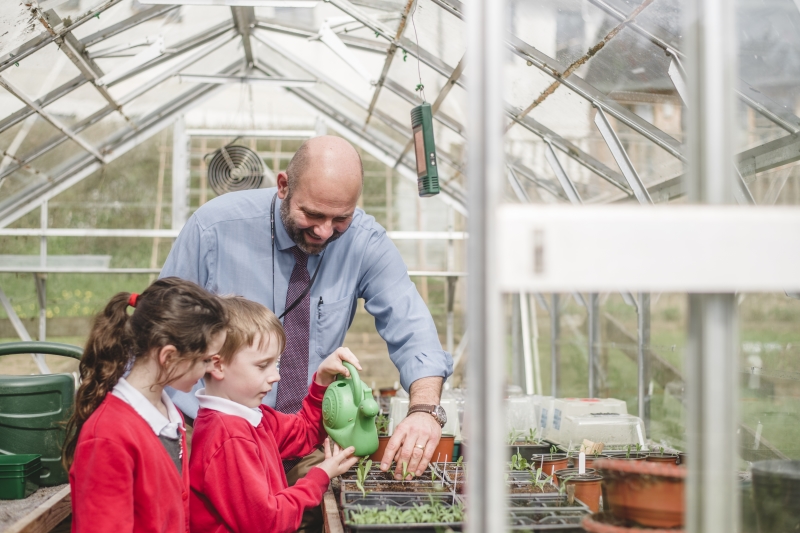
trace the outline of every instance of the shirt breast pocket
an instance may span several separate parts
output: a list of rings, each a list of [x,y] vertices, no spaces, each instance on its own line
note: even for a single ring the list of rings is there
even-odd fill
[[[344,340],[349,325],[351,305],[355,301],[351,295],[340,300],[330,303],[319,305],[317,309],[316,348],[317,354],[321,357],[326,357],[339,348]]]

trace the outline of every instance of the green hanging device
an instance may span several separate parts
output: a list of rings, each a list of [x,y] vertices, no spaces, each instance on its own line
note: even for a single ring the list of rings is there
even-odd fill
[[[435,195],[440,192],[437,161],[435,147],[431,105],[424,102],[411,110],[411,117],[415,155],[417,168],[419,197],[427,197]]]
[[[379,407],[372,395],[372,391],[359,377],[357,370],[349,362],[342,362],[349,371],[351,377],[347,378],[340,374],[325,392],[322,409],[323,417],[323,426],[330,437],[342,448],[355,447],[354,455],[362,457],[370,455],[378,450],[378,437],[375,418],[379,411]]]

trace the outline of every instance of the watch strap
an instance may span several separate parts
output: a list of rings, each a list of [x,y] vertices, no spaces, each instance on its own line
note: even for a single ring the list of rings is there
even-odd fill
[[[427,413],[433,415],[435,414],[436,405],[417,404],[413,406],[410,406],[408,410],[408,414],[410,414],[418,412],[422,412]]]

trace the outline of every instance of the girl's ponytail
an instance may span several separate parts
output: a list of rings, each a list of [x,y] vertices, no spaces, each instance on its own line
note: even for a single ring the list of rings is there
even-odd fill
[[[102,312],[95,317],[92,326],[79,367],[81,383],[76,394],[74,409],[66,428],[67,438],[64,446],[62,460],[68,470],[73,458],[79,433],[83,425],[89,417],[98,407],[124,374],[132,359],[130,348],[130,317],[126,311],[132,294],[121,292],[113,297]]]

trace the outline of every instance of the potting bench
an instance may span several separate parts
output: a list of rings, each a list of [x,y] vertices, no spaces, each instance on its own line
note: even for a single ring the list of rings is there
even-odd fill
[[[324,533],[343,533],[344,529],[335,496],[330,485],[324,495],[322,504],[324,521]]]
[[[0,501],[0,533],[30,533],[69,532],[71,525],[69,518],[71,511],[71,500],[69,484],[53,487],[41,488],[24,500],[6,500]]]

